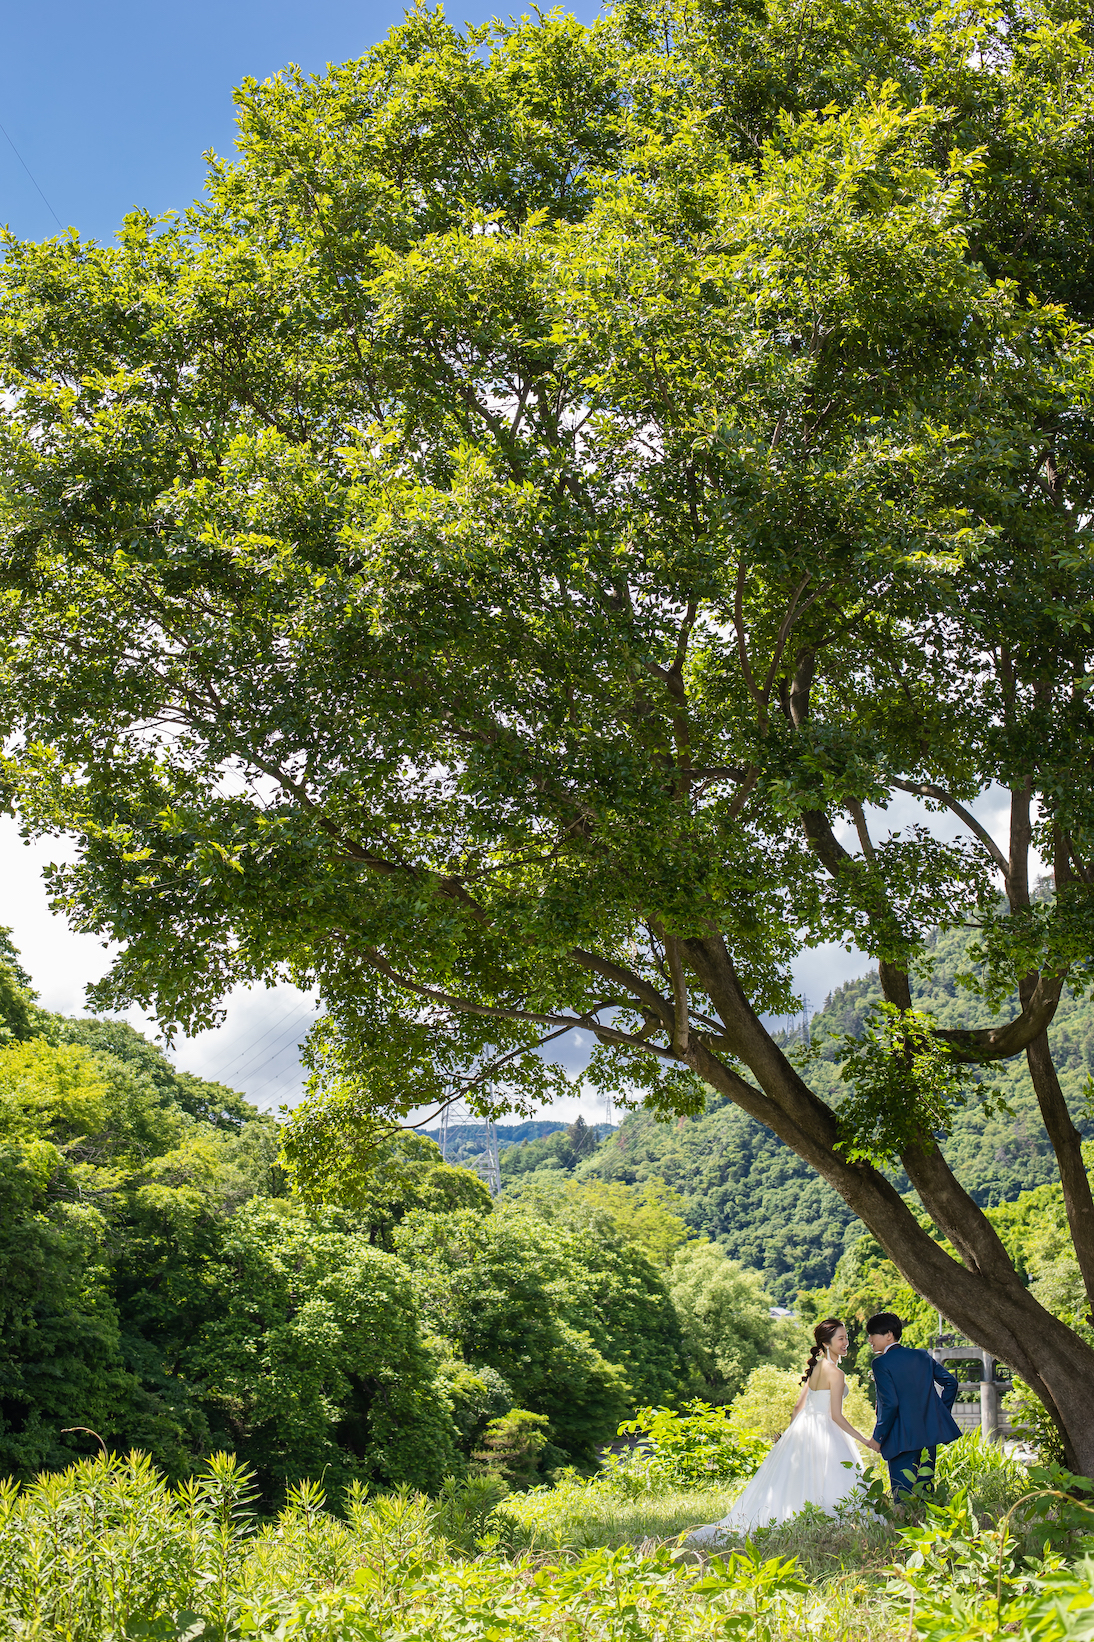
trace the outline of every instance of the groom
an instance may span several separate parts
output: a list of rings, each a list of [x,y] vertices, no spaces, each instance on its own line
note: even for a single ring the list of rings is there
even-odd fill
[[[926,1451],[932,1477],[937,1444],[955,1441],[961,1434],[951,1412],[959,1381],[924,1351],[901,1346],[902,1322],[895,1314],[884,1312],[871,1317],[865,1327],[875,1358],[873,1370],[877,1395],[877,1423],[869,1446],[887,1461],[893,1495],[913,1489]],[[935,1382],[942,1386],[941,1397],[935,1392]]]

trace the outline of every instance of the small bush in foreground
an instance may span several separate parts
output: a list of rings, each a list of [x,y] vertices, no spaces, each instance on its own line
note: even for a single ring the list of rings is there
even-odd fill
[[[960,1491],[976,1501],[978,1516],[994,1521],[1011,1508],[1021,1496],[1030,1490],[1029,1474],[1024,1466],[1000,1444],[985,1441],[979,1429],[964,1433],[956,1442],[941,1447],[937,1452],[935,1482],[938,1495],[944,1502]]]

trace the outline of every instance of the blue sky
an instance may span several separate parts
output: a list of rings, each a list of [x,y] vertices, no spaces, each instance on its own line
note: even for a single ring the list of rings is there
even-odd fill
[[[343,4],[336,0],[283,1],[261,4],[229,0],[183,5],[110,1],[79,5],[63,0],[6,1],[2,8],[4,49],[0,121],[62,224],[108,241],[126,213],[137,206],[157,212],[182,207],[200,193],[204,178],[203,154],[209,147],[228,155],[234,140],[232,89],[246,77],[265,78],[291,62],[311,73],[362,54],[404,17],[399,4]],[[39,239],[57,233],[57,223],[7,142],[0,135],[0,217],[21,237]],[[484,22],[496,9],[474,0],[447,8],[452,21]],[[598,7],[584,2],[570,7],[581,20],[592,21]]]
[[[125,3],[72,4],[62,0],[3,5],[4,57],[0,120],[23,163],[0,134],[0,218],[24,239],[43,239],[72,224],[82,235],[108,242],[125,214],[138,206],[156,212],[183,208],[202,191],[206,149],[229,155],[234,139],[232,88],[248,76],[264,78],[293,62],[309,73],[362,54],[404,16],[402,6],[313,0],[308,3],[204,3],[187,6]],[[312,1002],[288,987],[233,995],[223,1027],[175,1046],[177,1064],[240,1088],[266,1109],[296,1100],[301,1089],[297,1044],[312,1018]],[[23,848],[13,821],[0,819],[0,924],[10,925],[47,1008],[82,1014],[84,986],[104,972],[109,956],[95,937],[72,935],[47,907],[39,867],[68,853],[63,841]],[[831,948],[802,956],[797,982],[816,1007],[832,987],[867,967],[862,956]],[[489,5],[468,3],[448,10],[453,21],[482,22],[494,13]],[[602,1115],[598,1103],[578,1098],[554,1110],[568,1120],[583,1106],[590,1120]],[[585,1059],[581,1043],[559,1056],[576,1069]],[[590,23],[598,6],[584,2],[570,9]],[[154,1035],[156,1026],[133,1012],[132,1021]]]

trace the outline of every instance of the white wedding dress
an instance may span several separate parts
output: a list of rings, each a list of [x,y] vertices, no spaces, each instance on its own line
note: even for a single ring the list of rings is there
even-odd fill
[[[688,1537],[692,1543],[715,1545],[728,1536],[786,1520],[811,1504],[830,1514],[853,1492],[864,1470],[854,1441],[831,1417],[831,1390],[808,1390],[803,1407],[721,1521],[695,1529]]]

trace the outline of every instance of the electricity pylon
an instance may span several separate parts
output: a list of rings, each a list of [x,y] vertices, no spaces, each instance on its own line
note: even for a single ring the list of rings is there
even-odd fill
[[[451,1131],[461,1128],[485,1129],[485,1149],[483,1154],[472,1160],[470,1166],[478,1172],[482,1173],[492,1196],[498,1196],[501,1190],[500,1161],[496,1124],[492,1119],[482,1120],[470,1112],[466,1104],[462,1102],[452,1102],[443,1109],[440,1121],[440,1147],[443,1161],[447,1162]]]

